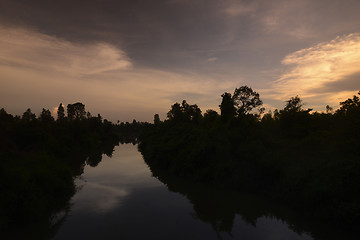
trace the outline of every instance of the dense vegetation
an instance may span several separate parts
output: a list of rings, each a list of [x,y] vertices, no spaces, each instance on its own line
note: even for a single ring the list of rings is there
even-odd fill
[[[0,109],[0,189],[1,193],[0,204],[0,229],[4,230],[26,225],[30,223],[34,226],[37,222],[50,228],[54,224],[53,218],[57,212],[66,208],[69,200],[76,190],[74,183],[74,178],[82,173],[85,164],[95,166],[101,161],[102,153],[111,155],[114,147],[119,142],[119,138],[115,131],[115,126],[111,122],[102,119],[100,115],[93,117],[85,111],[85,107],[82,103],[68,104],[66,117],[65,110],[61,103],[58,109],[56,121],[51,115],[49,110],[44,109],[38,118],[28,109],[21,117],[8,114],[4,109]]]
[[[155,116],[153,126],[147,129],[140,138],[139,148],[146,162],[154,169],[158,168],[169,173],[183,178],[240,191],[250,191],[279,200],[310,215],[344,227],[355,228],[360,222],[360,104],[358,95],[339,104],[340,108],[334,112],[328,105],[325,113],[312,112],[311,109],[304,109],[301,99],[296,96],[287,101],[284,109],[262,115],[264,110],[259,95],[246,85],[235,90],[234,94],[224,93],[220,104],[221,116],[215,110],[209,110],[203,115],[197,105],[190,105],[184,100],[182,104],[176,103],[172,106],[167,119],[162,122]]]

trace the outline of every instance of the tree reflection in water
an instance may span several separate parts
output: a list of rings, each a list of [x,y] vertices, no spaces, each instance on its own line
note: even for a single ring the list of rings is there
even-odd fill
[[[220,240],[222,236],[227,235],[232,239],[236,217],[237,215],[249,225],[256,227],[264,220],[270,221],[272,220],[286,223],[289,228],[299,235],[303,235],[307,239],[327,240],[332,239],[357,239],[355,234],[351,233],[346,233],[332,229],[325,225],[320,222],[313,221],[310,216],[304,216],[279,204],[263,198],[251,194],[235,192],[221,188],[214,187],[188,181],[172,176],[161,170],[153,166],[149,165],[154,177],[158,179],[166,185],[170,191],[179,193],[187,197],[192,204],[195,212],[193,217],[202,221],[210,224]]]

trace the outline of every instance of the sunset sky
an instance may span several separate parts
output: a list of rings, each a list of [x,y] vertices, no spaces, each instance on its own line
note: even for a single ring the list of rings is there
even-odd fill
[[[339,102],[351,97],[360,90],[360,0],[256,0],[252,1],[216,0],[66,0],[59,1],[39,0],[0,0],[0,108],[4,107],[9,113],[20,115],[29,107],[38,115],[43,108],[54,110],[59,104],[82,102],[93,115],[99,114],[112,121],[151,121],[157,112],[163,120],[172,104],[186,99],[190,104],[197,104],[202,110],[213,109],[218,111],[222,92],[233,92],[236,87],[247,85],[259,92],[267,110],[284,107],[286,100],[298,94],[304,101],[306,107],[322,112],[327,104],[335,109],[339,107]]]

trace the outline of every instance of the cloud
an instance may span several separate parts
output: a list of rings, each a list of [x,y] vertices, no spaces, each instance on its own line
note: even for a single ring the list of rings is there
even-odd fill
[[[353,79],[359,75],[360,57],[360,33],[355,33],[347,35],[338,37],[333,40],[327,42],[323,42],[311,47],[297,51],[288,55],[283,59],[282,64],[286,66],[287,70],[273,83],[272,88],[276,93],[272,96],[279,99],[285,99],[295,95],[299,95],[306,98],[313,99],[323,96],[323,100],[331,101],[332,103],[337,102],[339,97],[345,97],[345,94],[350,94],[360,89],[360,82]]]
[[[227,15],[232,17],[239,16],[243,16],[252,15],[256,12],[257,8],[257,7],[256,3],[246,3],[239,1],[231,1],[227,4],[229,5],[223,10]]]
[[[216,57],[211,57],[206,60],[209,62],[214,62],[218,60],[218,58]]]
[[[94,115],[100,113],[104,117],[112,121],[152,120],[153,114],[158,113],[164,117],[170,106],[174,101],[181,101],[184,99],[174,99],[184,93],[188,93],[190,97],[189,102],[196,103],[202,108],[217,108],[221,93],[235,87],[235,83],[226,80],[218,81],[210,77],[188,71],[179,73],[142,67],[138,67],[132,62],[124,51],[104,42],[82,45],[78,45],[62,39],[53,37],[33,31],[21,29],[10,29],[1,27],[0,32],[0,72],[1,76],[0,87],[0,101],[3,107],[11,113],[20,115],[29,107],[36,113],[40,112],[42,108],[53,109],[61,103],[66,104],[80,101],[86,105],[86,109]]]
[[[257,15],[259,15],[258,19],[262,25],[262,27],[267,34],[274,34],[281,35],[293,38],[300,40],[312,38],[316,37],[318,33],[314,29],[319,23],[319,19],[323,11],[317,11],[314,9],[316,7],[316,3],[313,3],[307,0],[301,1],[288,1],[278,0],[276,1],[266,1],[262,2],[261,7],[261,13]]]
[[[56,71],[71,75],[85,75],[98,73],[115,70],[125,70],[131,68],[132,64],[126,53],[107,43],[83,44],[76,44],[40,33],[23,29],[5,28],[0,26],[0,44],[1,48],[0,57],[0,61],[1,65],[15,66],[20,68],[24,67],[36,70],[44,71],[44,64],[46,64],[46,71]]]

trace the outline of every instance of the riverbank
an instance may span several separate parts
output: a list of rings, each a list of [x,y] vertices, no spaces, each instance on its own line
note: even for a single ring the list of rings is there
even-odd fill
[[[0,199],[0,228],[4,231],[15,229],[25,228],[30,222],[32,225],[47,226],[48,230],[54,227],[53,218],[56,213],[66,209],[70,199],[76,191],[74,181],[75,177],[81,175],[85,164],[96,166],[100,161],[103,153],[111,155],[114,147],[119,141],[118,136],[114,133],[111,122],[103,122],[100,118],[66,119],[60,119],[56,121],[52,118],[38,118],[14,117],[1,108],[0,117],[0,178],[2,195]]]
[[[168,115],[170,118],[147,129],[140,138],[139,148],[146,162],[171,174],[188,180],[231,189],[238,191],[248,191],[268,197],[286,204],[296,210],[306,212],[309,216],[326,221],[329,225],[349,229],[356,229],[360,221],[360,151],[360,126],[359,119],[360,108],[354,99],[348,99],[336,113],[312,113],[308,110],[287,106],[273,115],[266,115],[261,119],[251,114],[244,114],[228,118],[214,114],[199,115],[195,119],[191,114],[197,111],[189,111],[189,106],[196,109],[197,105],[179,104],[174,104]],[[177,111],[178,117],[173,117],[170,113]]]

